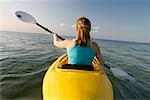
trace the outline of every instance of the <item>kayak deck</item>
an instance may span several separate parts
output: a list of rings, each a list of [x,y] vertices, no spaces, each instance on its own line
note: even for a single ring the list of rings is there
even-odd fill
[[[113,98],[113,91],[111,83],[103,70],[100,68],[102,70],[98,71],[88,71],[84,70],[66,69],[61,69],[61,66],[67,63],[67,55],[65,54],[57,59],[51,66],[45,75],[43,82],[43,99],[46,100],[112,100]],[[92,63],[94,67],[94,70],[96,67],[100,67],[100,66],[95,59]]]

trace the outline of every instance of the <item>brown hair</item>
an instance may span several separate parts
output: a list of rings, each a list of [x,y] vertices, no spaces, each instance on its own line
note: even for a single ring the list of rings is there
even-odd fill
[[[89,44],[90,38],[90,34],[89,34],[91,30],[91,25],[90,20],[84,17],[82,17],[78,19],[76,23],[77,37],[76,43],[80,46],[87,46]]]

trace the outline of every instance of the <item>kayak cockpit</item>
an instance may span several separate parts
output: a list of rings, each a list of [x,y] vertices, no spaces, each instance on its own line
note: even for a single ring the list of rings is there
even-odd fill
[[[79,70],[93,71],[100,71],[101,67],[97,59],[98,58],[94,58],[92,62],[92,65],[79,65],[73,64],[75,65],[68,64],[68,58],[66,53],[63,57],[59,58],[59,63],[57,63],[57,68],[62,69],[66,69]]]

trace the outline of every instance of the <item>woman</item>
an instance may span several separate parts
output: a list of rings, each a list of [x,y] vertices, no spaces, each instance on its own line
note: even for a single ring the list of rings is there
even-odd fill
[[[53,41],[55,46],[59,47],[60,48],[65,48],[67,49],[68,59],[68,64],[85,65],[91,65],[92,63],[92,61],[95,55],[102,66],[104,63],[104,61],[102,55],[101,55],[99,47],[96,42],[91,41],[90,34],[91,29],[91,25],[90,21],[86,18],[84,17],[82,17],[78,19],[76,23],[76,27],[77,35],[75,39],[71,40],[72,39],[67,39],[63,41],[58,40],[57,34],[53,35],[54,39]],[[95,70],[99,70],[101,69],[97,69]]]

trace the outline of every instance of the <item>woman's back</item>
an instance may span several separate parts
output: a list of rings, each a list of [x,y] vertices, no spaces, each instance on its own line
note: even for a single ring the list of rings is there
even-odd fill
[[[68,60],[68,64],[72,64],[83,65],[91,65],[92,63],[92,61],[95,55],[95,50],[94,52],[92,48],[89,44],[89,46],[80,46],[75,43],[73,47],[72,48],[68,47],[67,48]]]

